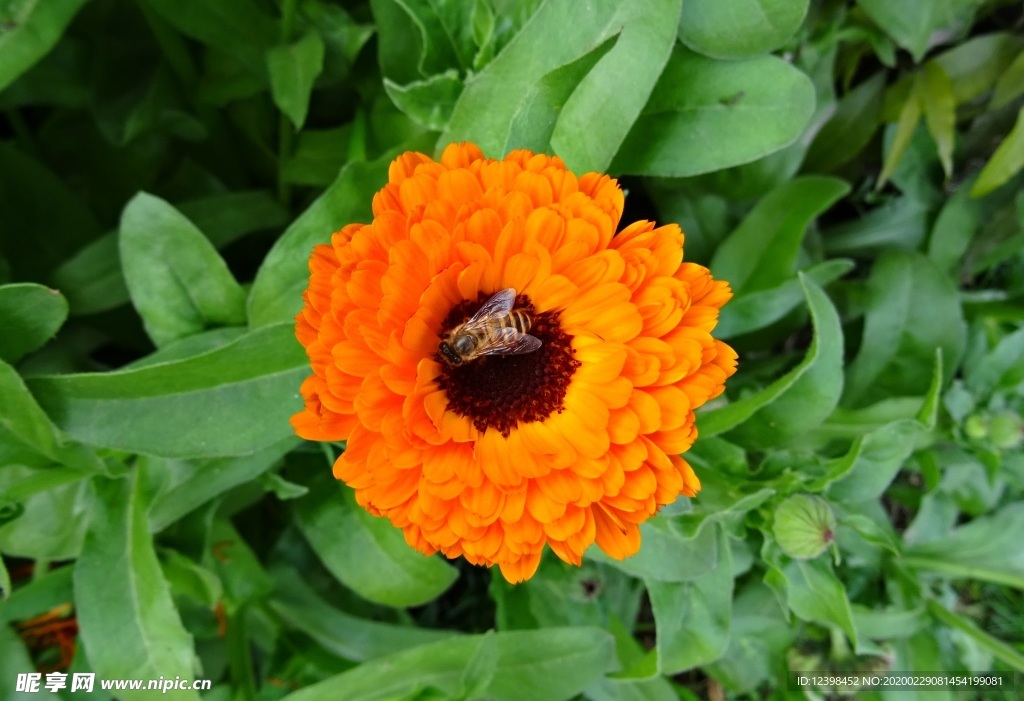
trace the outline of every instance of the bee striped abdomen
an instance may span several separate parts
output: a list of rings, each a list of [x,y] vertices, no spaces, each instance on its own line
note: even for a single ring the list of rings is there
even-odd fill
[[[521,333],[528,333],[532,325],[532,319],[530,315],[526,310],[520,309],[514,309],[505,317],[501,321],[502,328],[513,328]]]

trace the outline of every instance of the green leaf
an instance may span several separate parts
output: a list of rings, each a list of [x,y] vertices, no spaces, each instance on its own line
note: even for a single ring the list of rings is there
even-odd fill
[[[858,0],[857,4],[901,46],[911,52],[915,60],[920,60],[929,46],[929,41],[937,30],[952,28],[968,17],[978,3],[974,0],[938,0],[923,3],[916,0]]]
[[[978,397],[984,397],[1001,388],[1010,388],[1018,384],[1024,375],[1024,327],[1001,338],[995,347],[982,358],[980,362],[967,364],[963,369],[965,383]]]
[[[266,257],[253,283],[248,302],[249,324],[255,327],[286,321],[291,323],[302,306],[302,292],[308,281],[308,261],[315,244],[329,242],[331,233],[350,223],[369,222],[372,218],[371,204],[373,193],[386,182],[387,169],[393,154],[389,154],[374,162],[368,163],[357,162],[346,165],[337,178],[303,214],[298,217],[277,241]]]
[[[386,518],[374,517],[356,504],[352,490],[335,481],[326,471],[313,482],[310,495],[292,502],[297,525],[324,564],[339,581],[370,601],[396,607],[418,606],[432,600],[448,589],[457,577],[457,571],[437,556],[427,557],[414,550],[406,543],[401,530],[393,526]]]
[[[67,318],[68,304],[64,297],[57,291],[32,283],[0,285],[0,324],[5,332],[0,337],[0,360],[14,364],[26,354],[37,349],[53,337]]]
[[[843,181],[834,178],[819,176],[805,176],[785,183],[760,200],[739,226],[717,250],[709,266],[716,276],[728,280],[737,297],[741,298],[748,293],[775,287],[793,276],[806,229],[813,220],[849,192],[849,186]]]
[[[938,148],[939,155],[947,180],[951,177],[953,169],[952,159],[955,133],[956,105],[952,82],[941,66],[936,61],[929,61],[923,65],[919,78],[919,93],[926,124]]]
[[[945,376],[947,380],[958,363],[965,343],[965,328],[955,286],[931,261],[917,253],[892,250],[882,254],[875,263],[868,280],[866,317],[861,348],[848,369],[846,392],[842,400],[846,406],[862,406],[889,396],[924,394],[932,378],[932,368],[936,348],[941,348],[947,369]]]
[[[76,440],[92,445],[167,457],[223,457],[252,454],[293,435],[287,419],[302,407],[297,394],[302,378],[308,373],[306,356],[295,339],[291,323],[257,329],[228,344],[197,356],[141,368],[111,372],[37,377],[30,379],[30,387],[54,422]]]
[[[160,552],[160,561],[164,577],[168,583],[173,594],[186,596],[212,610],[223,597],[223,587],[219,578],[210,570],[200,565],[190,558],[174,550],[165,549]]]
[[[1012,503],[989,515],[977,518],[946,535],[908,547],[902,560],[908,567],[939,573],[958,579],[976,579],[1024,589],[1024,540],[1020,537],[1024,524],[1024,503]]]
[[[10,629],[7,624],[17,621],[27,620],[43,614],[59,606],[66,605],[72,601],[73,595],[72,581],[73,567],[64,566],[35,575],[31,581],[23,582],[0,609],[0,630]]]
[[[867,212],[864,216],[845,222],[823,232],[822,241],[826,254],[841,255],[859,253],[876,253],[879,248],[897,247],[915,250],[924,239],[930,223],[930,207],[914,197],[904,197],[890,200],[884,204]]]
[[[732,606],[733,580],[732,561],[728,539],[724,529],[718,528],[717,565],[713,570],[690,582],[672,583],[646,581],[657,629],[658,670],[670,675],[712,662],[720,657],[729,643]]]
[[[503,701],[560,701],[574,697],[615,667],[614,640],[607,632],[597,628],[549,628],[537,631],[516,631],[493,634],[493,642],[498,649],[494,675],[482,697]],[[362,664],[349,671],[286,696],[286,701],[312,701],[331,698],[359,701],[404,698],[416,691],[430,687],[440,692],[443,698],[455,698],[461,688],[464,671],[485,643],[485,635],[458,637],[414,648]]]
[[[972,197],[980,197],[994,190],[1004,184],[1024,167],[1024,107],[1018,113],[1014,127],[997,148],[982,170],[970,192]]]
[[[968,635],[982,647],[991,653],[997,658],[1020,672],[1024,672],[1024,655],[1011,645],[996,638],[978,627],[974,622],[962,615],[950,611],[934,600],[928,600],[927,605],[928,611],[937,619],[947,625]]]
[[[504,147],[505,152],[524,147],[538,153],[550,150],[550,142],[562,109],[578,85],[603,56],[607,54],[617,41],[621,34],[615,34],[576,60],[552,70],[528,89],[513,117],[507,142]]]
[[[728,339],[766,327],[783,318],[803,301],[804,297],[800,279],[794,276],[777,286],[743,295],[730,301],[722,310],[714,332],[715,338]],[[802,272],[817,285],[824,287],[848,273],[855,266],[852,260],[839,258],[826,261],[810,267]]]
[[[195,225],[217,249],[221,249],[250,233],[278,228],[289,221],[289,212],[265,190],[252,190],[217,193],[183,201],[177,207]]]
[[[998,109],[1010,103],[1024,93],[1024,51],[1021,51],[996,82],[990,105],[992,109]]]
[[[1,556],[0,558],[0,601],[6,603],[10,597],[12,591],[11,578],[5,562]]]
[[[856,440],[846,455],[832,461],[827,469],[828,473],[835,476],[828,491],[829,496],[837,501],[858,502],[877,498],[885,491],[915,447],[915,439],[925,431],[917,421],[904,420],[891,423],[873,431]]]
[[[679,38],[691,49],[714,58],[744,58],[771,51],[782,46],[799,28],[808,10],[808,0],[690,0],[684,3],[679,25]]]
[[[76,611],[81,639],[92,666],[101,678],[195,676],[192,638],[182,625],[155,553],[140,496],[141,477],[136,469],[126,479],[100,480],[95,485],[98,498],[94,508],[82,553],[75,566],[74,581]],[[126,699],[161,699],[161,691],[123,691],[119,697]],[[199,695],[193,692],[179,691],[181,699],[198,699]]]
[[[580,12],[579,4],[568,0],[549,0],[542,4],[526,25],[481,72],[469,78],[452,115],[452,120],[437,141],[439,146],[455,141],[469,140],[478,145],[487,156],[502,156],[509,143],[513,123],[531,89],[553,71],[580,58],[610,38],[625,31],[628,19],[631,26],[639,19],[635,7],[607,0],[597,0],[589,5],[586,12]],[[572,107],[573,123],[584,115],[593,120],[592,101],[597,84],[591,81]],[[628,56],[621,56],[622,61],[609,61],[603,73],[611,78],[630,61]],[[623,111],[612,118],[613,132],[618,133],[624,116],[633,113],[633,104],[622,107]],[[624,132],[611,144],[598,144],[612,150],[623,141]],[[659,3],[657,16],[663,16],[663,5]],[[596,121],[587,125],[588,130],[595,129]],[[602,92],[602,103],[606,103],[607,92]],[[573,156],[579,156],[579,150],[573,146]]]
[[[1007,70],[1024,44],[1019,34],[1008,32],[996,32],[969,38],[936,56],[934,61],[939,64],[952,81],[956,104],[965,104],[981,96],[995,87],[1001,75]],[[998,88],[991,104],[993,108],[1000,107],[994,102],[998,93]]]
[[[551,137],[551,146],[575,172],[606,171],[651,95],[662,71],[669,59],[676,41],[676,28],[683,0],[649,0],[643,3],[624,3],[613,19],[622,29],[615,44],[580,81],[563,106]],[[608,109],[608,94],[615,95],[615,109]]]
[[[454,632],[379,622],[350,615],[330,606],[314,592],[297,572],[291,569],[278,568],[271,571],[275,585],[270,603],[271,608],[290,625],[306,633],[331,653],[354,662],[363,662],[402,650],[453,638]]]
[[[787,606],[802,620],[837,626],[844,631],[855,647],[857,643],[857,632],[854,625],[850,605],[844,585],[837,577],[828,558],[820,557],[810,560],[792,560],[774,551],[774,545],[766,541],[767,554],[766,559],[770,566],[765,578],[766,583],[785,592]]]
[[[71,21],[87,0],[54,0],[23,2],[16,0],[3,0],[0,4],[0,92],[47,54],[58,41]]]
[[[829,172],[855,158],[868,144],[881,123],[883,96],[885,85],[885,73],[880,72],[863,82],[840,99],[833,114],[816,135],[808,150],[803,166],[803,172]]]
[[[4,409],[0,416],[0,464],[14,464],[32,461],[32,456],[40,455],[53,462],[58,462],[60,438],[47,415],[43,412],[17,372],[10,366],[0,360],[0,404]]]
[[[232,488],[256,479],[272,467],[300,441],[294,437],[288,437],[265,449],[242,457],[197,461],[167,460],[164,466],[164,478],[162,489],[152,498],[149,508],[150,529],[158,533],[171,524]]]
[[[928,242],[927,255],[943,272],[954,273],[961,267],[966,252],[981,223],[981,210],[977,202],[969,197],[969,187],[960,187],[945,203],[936,219]]]
[[[843,336],[835,308],[820,288],[801,273],[800,277],[811,314],[814,337],[804,359],[787,374],[758,393],[738,400],[721,408],[701,414],[698,423],[701,436],[711,436],[732,429],[729,440],[752,446],[769,446],[781,444],[798,437],[821,423],[835,407],[843,386],[842,370]]]
[[[593,552],[592,557],[621,571],[649,582],[687,582],[701,577],[716,567],[719,549],[717,543],[717,528],[700,528],[692,535],[681,534],[668,518],[656,517],[641,525],[642,547],[637,554],[624,560],[615,560],[599,551]]]
[[[81,473],[50,468],[31,468],[20,465],[5,465],[0,472],[0,493],[6,497],[0,504],[9,499],[17,505],[18,515],[0,526],[0,551],[13,556],[45,560],[64,560],[78,556],[81,550],[87,524],[87,517],[93,507],[93,496],[88,482]],[[66,518],[54,518],[53,514],[64,514]]]
[[[404,85],[399,85],[385,78],[384,83],[385,90],[395,105],[417,123],[429,129],[437,131],[443,130],[449,122],[455,105],[463,88],[463,83],[455,69],[436,75]]]
[[[875,189],[879,190],[888,182],[895,172],[914,135],[921,118],[922,110],[922,103],[921,92],[919,88],[920,81],[915,78],[902,106],[895,128],[888,128],[886,135],[887,147],[882,169],[877,179]]]
[[[30,673],[35,669],[34,665],[21,639],[12,626],[2,625],[0,629],[0,682],[5,690],[6,698],[12,701],[30,701],[39,697],[39,692],[15,691],[19,675]],[[41,685],[46,681],[41,679],[40,688],[46,688]]]
[[[245,294],[209,240],[185,217],[165,201],[145,193],[139,193],[127,204],[121,219],[119,247],[125,278],[134,305],[142,317],[148,334],[158,346],[198,332],[205,327],[239,325],[245,323]]]
[[[621,173],[674,177],[690,176],[753,161],[781,149],[796,140],[803,132],[814,111],[814,88],[808,77],[790,64],[772,55],[737,61],[719,61],[702,56],[677,46],[641,115],[624,141],[611,168]]]
[[[275,104],[291,121],[297,131],[304,125],[315,80],[323,70],[325,49],[323,40],[317,32],[308,32],[300,39],[293,43],[272,48],[267,53],[266,58],[271,87],[271,93]]]
[[[130,297],[122,268],[117,233],[111,232],[96,239],[79,250],[55,269],[50,277],[51,284],[62,292],[67,298],[72,316],[85,315],[112,309],[129,301]]]
[[[164,20],[184,34],[231,56],[241,63],[251,72],[265,80],[265,52],[276,43],[279,33],[276,23],[264,10],[264,5],[246,0],[219,0],[215,4],[202,0],[145,0]]]

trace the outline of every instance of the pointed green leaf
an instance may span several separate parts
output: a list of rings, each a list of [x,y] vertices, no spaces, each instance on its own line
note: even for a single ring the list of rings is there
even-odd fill
[[[191,637],[182,624],[156,556],[140,496],[141,477],[136,469],[129,477],[117,480],[98,480],[96,486],[97,498],[82,554],[75,566],[74,581],[76,611],[81,639],[92,666],[101,678],[124,678],[193,677],[195,653]],[[120,697],[128,700],[161,698],[161,691],[122,691]],[[178,691],[181,699],[199,699],[196,692]]]
[[[245,323],[245,294],[211,243],[186,217],[165,201],[141,192],[130,201],[123,212],[120,229],[119,248],[126,281],[133,303],[141,316],[147,331],[158,346],[198,332],[207,326],[239,325]]]
[[[324,564],[338,580],[368,600],[395,607],[417,606],[432,600],[448,589],[457,577],[457,571],[438,556],[427,557],[411,548],[406,542],[401,530],[395,527],[385,518],[372,516],[356,503],[351,489],[337,482],[326,471],[314,481],[309,495],[291,502],[298,526]]]
[[[0,5],[0,92],[48,53],[58,41],[68,25],[87,0],[54,0],[23,2],[4,0]]]
[[[32,283],[0,285],[0,325],[4,329],[0,339],[0,359],[8,363],[15,363],[27,353],[37,349],[53,337],[66,319],[68,312],[68,303],[60,292]]]
[[[811,80],[791,64],[769,55],[738,61],[719,61],[702,56],[677,45],[650,98],[622,145],[611,169],[621,173],[670,177],[684,177],[717,170],[753,161],[779,150],[793,142],[802,134],[814,111],[815,95]]]
[[[455,105],[463,88],[463,83],[455,69],[435,75],[428,78],[403,85],[399,85],[385,78],[383,86],[394,104],[414,121],[431,130],[440,131],[448,125]]]
[[[833,114],[816,135],[809,148],[802,168],[803,172],[829,172],[851,160],[859,154],[870,141],[880,125],[885,84],[885,74],[879,71],[871,78],[863,82],[840,99]]]
[[[317,32],[309,32],[292,44],[274,47],[267,52],[266,60],[270,78],[272,96],[275,104],[290,120],[297,131],[304,125],[315,80],[322,73],[325,50],[324,41]]]
[[[979,175],[969,194],[974,197],[980,197],[996,189],[1005,183],[1024,167],[1024,108],[1020,109],[1014,128],[999,145]]]
[[[138,368],[111,372],[34,377],[29,385],[53,421],[73,438],[87,444],[167,457],[220,457],[252,454],[294,434],[287,419],[302,407],[297,390],[308,370],[307,360],[294,335],[293,325],[288,323],[255,330],[226,345],[194,357]]]
[[[956,105],[952,82],[941,66],[936,61],[930,61],[924,64],[920,77],[920,88],[921,104],[927,126],[938,148],[939,155],[947,180],[951,177],[953,168],[952,161],[955,131],[955,116]]]
[[[684,3],[679,25],[679,37],[689,48],[711,57],[732,59],[748,57],[774,50],[782,46],[799,28],[808,10],[808,0],[689,0]]]

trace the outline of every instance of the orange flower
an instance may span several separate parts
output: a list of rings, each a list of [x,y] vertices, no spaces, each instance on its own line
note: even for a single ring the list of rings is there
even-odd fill
[[[559,158],[516,150],[502,160],[487,159],[472,144],[452,144],[437,163],[421,153],[405,153],[391,164],[388,183],[373,199],[373,223],[348,225],[313,251],[304,308],[297,318],[297,337],[307,350],[314,374],[301,385],[306,408],[291,419],[297,434],[311,440],[347,440],[347,448],[334,467],[334,475],[354,488],[358,502],[371,513],[388,517],[415,549],[497,566],[510,583],[530,578],[547,543],[559,558],[576,565],[592,542],[617,560],[635,554],[640,545],[639,525],[680,494],[695,496],[701,483],[681,456],[696,439],[693,410],[722,392],[724,380],[735,371],[735,351],[709,334],[732,291],[702,266],[683,262],[683,236],[678,226],[636,222],[615,234],[625,199],[615,179],[596,173],[574,176]],[[490,355],[452,366],[438,350],[448,333],[472,316],[491,295],[508,287],[518,292],[515,306],[527,312],[541,348],[517,355]]]

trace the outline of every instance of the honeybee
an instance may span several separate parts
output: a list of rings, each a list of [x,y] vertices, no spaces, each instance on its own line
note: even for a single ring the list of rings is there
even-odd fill
[[[439,354],[450,366],[457,366],[487,355],[515,355],[533,352],[542,346],[542,341],[528,333],[532,325],[532,318],[526,310],[513,308],[517,292],[514,288],[506,288],[492,295],[470,319],[452,329],[440,343]]]

